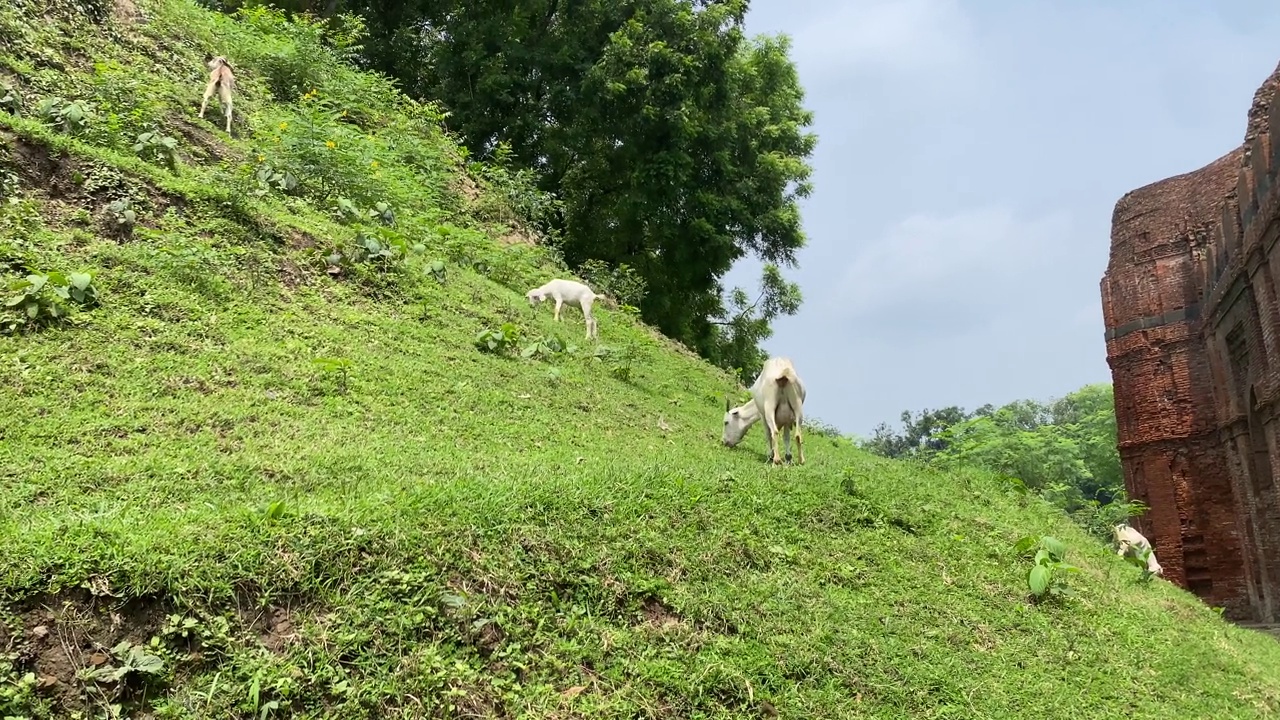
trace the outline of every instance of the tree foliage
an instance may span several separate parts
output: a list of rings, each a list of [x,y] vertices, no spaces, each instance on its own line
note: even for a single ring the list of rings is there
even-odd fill
[[[864,446],[876,453],[892,457],[919,456],[941,466],[964,464],[980,466],[1019,480],[1024,486],[1058,506],[1099,537],[1109,537],[1111,526],[1142,510],[1127,499],[1117,447],[1113,389],[1110,384],[1088,385],[1049,404],[1023,399],[995,409],[988,405],[971,414],[958,407],[902,413],[903,430],[899,433],[882,423]]]
[[[803,299],[798,284],[785,280],[776,264],[767,264],[763,269],[759,292],[753,302],[743,288],[735,287],[729,297],[729,306],[720,310],[712,323],[712,338],[708,345],[712,353],[712,361],[739,374],[744,383],[750,384],[763,367],[767,354],[760,348],[760,343],[772,336],[772,321],[780,315],[794,315]]]
[[[634,269],[647,288],[640,305],[642,318],[714,362],[746,372],[760,361],[759,341],[769,336],[772,319],[797,312],[799,289],[781,279],[781,268],[795,266],[795,252],[805,244],[798,204],[810,192],[808,160],[815,143],[786,36],[746,38],[742,28],[748,0],[406,0],[282,0],[285,9],[331,15],[349,11],[362,14],[370,36],[361,54],[365,65],[397,79],[409,94],[438,101],[451,113],[447,121],[474,153],[485,155],[509,146],[511,162],[536,171],[540,187],[563,201],[553,225],[566,260],[574,267],[591,260]],[[726,299],[720,280],[734,262],[750,254],[767,263],[761,300],[751,304],[732,291]],[[244,0],[208,0],[229,7]]]

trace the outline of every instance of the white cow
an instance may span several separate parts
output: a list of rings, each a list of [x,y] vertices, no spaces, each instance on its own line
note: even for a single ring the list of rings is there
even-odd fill
[[[1147,555],[1147,570],[1156,575],[1163,575],[1163,570],[1156,557],[1154,549],[1148,540],[1137,530],[1126,524],[1118,524],[1113,527],[1113,538],[1117,545],[1117,555],[1122,556],[1132,553],[1135,557],[1144,549],[1149,550],[1151,554]]]
[[[727,447],[734,447],[740,442],[750,427],[762,417],[765,421],[765,432],[773,464],[780,464],[777,437],[780,427],[784,433],[785,459],[791,461],[790,443],[793,430],[796,442],[799,464],[804,465],[802,430],[803,403],[806,396],[805,388],[791,361],[786,358],[770,358],[765,364],[750,390],[753,399],[734,409],[727,398],[722,441]]]

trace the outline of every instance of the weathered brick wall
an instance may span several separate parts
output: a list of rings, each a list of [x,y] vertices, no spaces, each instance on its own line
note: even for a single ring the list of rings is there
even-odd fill
[[[1199,171],[1171,178],[1129,193],[1118,202],[1113,215],[1111,260],[1102,284],[1104,317],[1107,328],[1107,353],[1115,390],[1119,447],[1129,495],[1150,505],[1150,511],[1134,523],[1152,542],[1168,578],[1237,616],[1248,616],[1238,569],[1241,561],[1230,480],[1218,442],[1209,354],[1201,339],[1201,296],[1208,280],[1204,261],[1214,228],[1219,224],[1222,199],[1234,187],[1242,153],[1233,152]]]
[[[1277,345],[1280,314],[1276,291],[1280,255],[1276,247],[1276,222],[1280,215],[1280,204],[1275,181],[1280,145],[1280,103],[1272,103],[1280,77],[1280,68],[1255,95],[1233,193],[1226,204],[1221,231],[1213,240],[1220,265],[1214,268],[1205,294],[1206,324],[1203,335],[1211,359],[1220,442],[1226,454],[1243,557],[1241,572],[1244,594],[1253,618],[1274,622],[1280,615],[1280,504],[1275,477],[1280,461],[1275,413],[1280,349]]]
[[[1250,109],[1244,146],[1203,168],[1132,191],[1118,202],[1113,215],[1111,259],[1101,284],[1108,356],[1114,381],[1120,452],[1129,494],[1152,507],[1136,524],[1153,543],[1169,578],[1238,619],[1280,621],[1280,502],[1274,472],[1280,468],[1280,425],[1274,413],[1280,393],[1280,254],[1275,246],[1280,208],[1275,172],[1280,165],[1280,103],[1272,103],[1280,78],[1280,66],[1257,93]]]

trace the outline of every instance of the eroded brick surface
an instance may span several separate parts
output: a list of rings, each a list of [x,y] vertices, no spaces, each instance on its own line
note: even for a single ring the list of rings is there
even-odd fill
[[[1275,243],[1280,234],[1280,102],[1272,102],[1280,81],[1280,66],[1254,96],[1243,146],[1201,169],[1129,192],[1117,203],[1113,216],[1111,258],[1101,286],[1109,363],[1114,381],[1119,445],[1128,492],[1152,509],[1134,523],[1152,542],[1168,577],[1239,620],[1280,622],[1280,499],[1275,478],[1280,466],[1280,424],[1275,416],[1280,387],[1280,250]]]

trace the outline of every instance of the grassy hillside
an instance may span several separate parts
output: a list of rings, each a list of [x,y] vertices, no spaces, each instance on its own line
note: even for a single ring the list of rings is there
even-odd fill
[[[982,473],[948,475],[871,457],[838,438],[810,433],[805,467],[769,467],[758,428],[734,451],[718,445],[723,396],[736,384],[619,311],[600,310],[600,345],[585,341],[580,313],[528,308],[522,292],[563,271],[553,252],[527,244],[515,218],[535,218],[546,202],[510,171],[469,164],[430,107],[404,101],[384,82],[326,62],[316,34],[262,12],[238,22],[178,0],[109,4],[19,1],[0,10],[0,106],[4,200],[0,207],[0,275],[20,285],[30,270],[52,274],[50,286],[7,290],[22,302],[1,312],[0,390],[0,717],[265,718],[527,717],[532,718],[1251,718],[1280,711],[1280,647],[1270,637],[1233,627],[1170,583],[1149,583],[1056,512]],[[1075,598],[1031,603],[1018,538],[1048,532],[1067,541]],[[217,108],[197,120],[205,52],[228,55],[239,77],[233,134],[223,134]],[[506,326],[514,351],[481,352],[476,334]],[[60,282],[74,314],[44,322]],[[368,239],[395,251],[388,260],[369,259]]]

